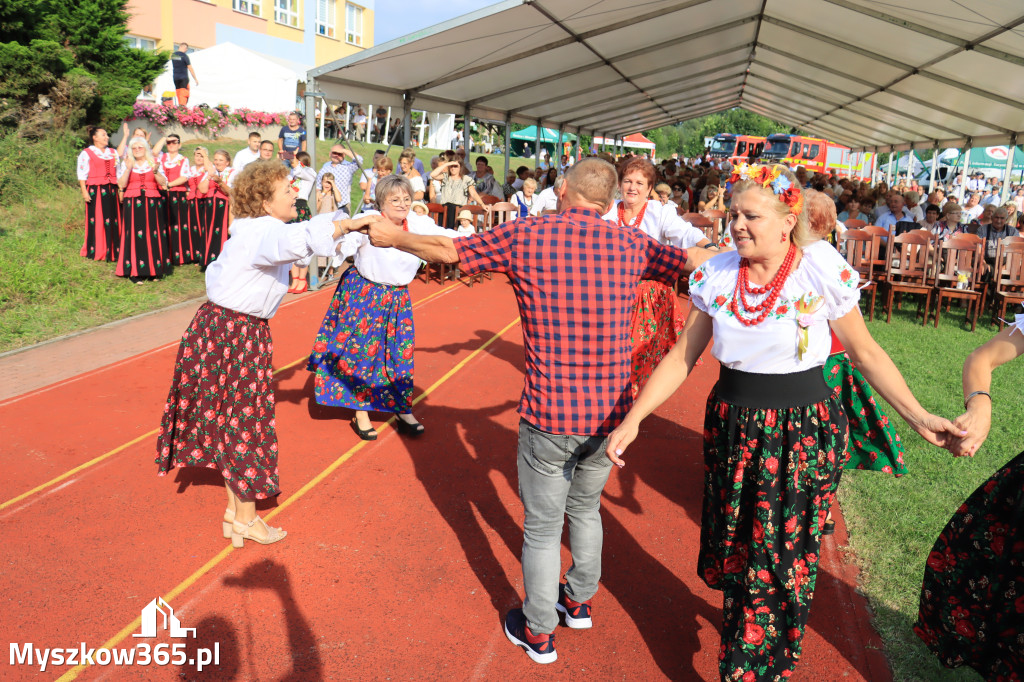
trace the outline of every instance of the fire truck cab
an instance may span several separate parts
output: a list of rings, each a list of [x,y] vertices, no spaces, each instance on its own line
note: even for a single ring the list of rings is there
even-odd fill
[[[766,139],[762,137],[745,135],[725,134],[717,134],[710,147],[710,156],[714,158],[727,158],[732,164],[753,163],[760,158],[765,147]]]

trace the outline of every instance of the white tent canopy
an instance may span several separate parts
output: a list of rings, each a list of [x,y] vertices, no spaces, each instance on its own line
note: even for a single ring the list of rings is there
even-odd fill
[[[303,78],[303,74],[232,43],[222,43],[212,47],[191,53],[189,57],[199,82],[190,86],[189,104],[193,106],[204,103],[212,107],[225,103],[233,109],[242,107],[274,113],[295,110],[296,83]],[[154,91],[158,97],[165,92],[174,90],[170,63],[164,73],[157,78]]]
[[[322,91],[330,98],[469,115],[488,120],[511,121],[616,138],[739,106],[858,150],[1002,145],[1024,135],[1024,4],[1019,0],[988,0],[969,4],[950,0],[904,0],[898,4],[864,0],[657,0],[640,4],[618,0],[508,0],[309,71],[311,91]]]

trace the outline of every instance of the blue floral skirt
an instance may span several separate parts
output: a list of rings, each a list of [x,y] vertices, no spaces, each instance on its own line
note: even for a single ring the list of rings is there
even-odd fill
[[[363,278],[353,266],[347,270],[339,283],[316,338],[306,369],[316,373],[314,388],[316,402],[322,405],[346,407],[357,410],[407,413],[411,411],[413,383],[414,330],[410,295],[407,288],[379,284]]]

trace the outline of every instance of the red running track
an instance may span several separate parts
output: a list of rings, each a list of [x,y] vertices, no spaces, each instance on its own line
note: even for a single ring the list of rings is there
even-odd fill
[[[187,639],[187,654],[218,644],[221,664],[198,673],[192,666],[13,667],[5,655],[0,679],[275,680],[360,679],[509,679],[527,674],[537,679],[716,679],[721,599],[695,576],[702,481],[700,438],[704,402],[718,371],[709,357],[672,399],[647,420],[626,468],[613,473],[604,496],[605,543],[602,588],[595,600],[595,627],[590,631],[557,630],[558,662],[539,667],[504,638],[501,616],[521,600],[522,509],[516,494],[515,445],[524,355],[516,305],[508,283],[498,279],[472,287],[414,284],[417,394],[431,390],[415,411],[428,429],[423,439],[410,442],[386,427],[377,442],[363,446],[347,426],[345,410],[321,408],[311,401],[312,380],[303,363],[331,293],[308,294],[283,307],[274,319],[276,381],[282,496],[261,511],[290,532],[284,543],[233,550],[219,532],[225,494],[217,471],[183,469],[163,478],[155,476],[155,438],[177,347],[170,346],[0,404],[0,457],[6,465],[0,495],[5,561],[1,577],[3,642],[52,647],[125,647],[183,640],[134,638],[141,608],[158,595],[168,599],[184,627],[197,628],[197,639]],[[856,574],[838,551],[846,532],[839,517],[836,537],[826,542],[804,655],[794,680],[889,680],[891,675],[862,597],[855,593]],[[11,500],[105,454],[100,460],[12,504]]]

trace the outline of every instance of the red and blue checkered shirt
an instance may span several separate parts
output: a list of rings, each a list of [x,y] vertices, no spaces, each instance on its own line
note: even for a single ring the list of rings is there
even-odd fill
[[[541,431],[557,434],[606,435],[620,423],[633,403],[629,388],[631,360],[630,315],[641,279],[651,279],[671,285],[682,273],[687,257],[686,250],[660,244],[636,228],[616,226],[592,210],[572,209],[564,213],[523,218],[500,225],[491,231],[454,240],[462,271],[467,274],[491,271],[506,274],[512,283],[521,314],[526,357],[525,384],[519,411],[522,418]]]

